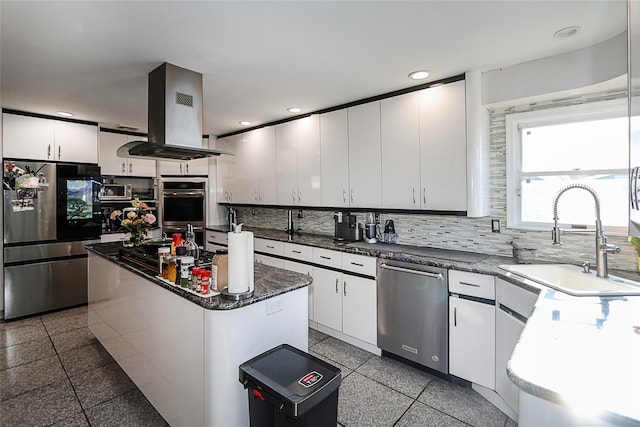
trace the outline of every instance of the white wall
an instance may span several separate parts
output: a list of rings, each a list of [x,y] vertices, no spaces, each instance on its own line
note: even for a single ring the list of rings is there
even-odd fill
[[[627,58],[627,33],[625,32],[600,43],[577,51],[544,58],[483,73],[483,105],[493,105],[509,102],[513,105],[515,100],[521,100],[516,104],[522,104],[525,99],[553,93],[555,98],[559,98],[558,94],[568,95],[573,90],[585,88],[618,79],[621,86],[626,88]]]

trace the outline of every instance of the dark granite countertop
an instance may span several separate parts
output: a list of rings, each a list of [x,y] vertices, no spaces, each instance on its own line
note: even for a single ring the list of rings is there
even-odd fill
[[[286,231],[255,227],[243,227],[243,230],[254,232],[254,237],[298,244],[375,257],[457,270],[497,276],[512,283],[537,293],[540,289],[530,285],[530,282],[520,280],[499,267],[501,265],[516,265],[516,258],[475,253],[431,247],[419,247],[406,245],[383,243],[370,244],[362,241],[350,243],[336,242],[332,236],[314,234],[298,233],[290,236]],[[640,282],[640,274],[634,271],[616,270],[610,269],[610,274]],[[207,230],[223,232],[228,232],[227,226],[206,226]]]
[[[219,295],[206,297],[195,295],[179,287],[173,286],[156,277],[157,271],[136,265],[118,258],[118,249],[123,246],[119,241],[110,243],[99,243],[88,245],[87,249],[93,253],[103,257],[126,269],[131,271],[145,279],[209,310],[228,310],[242,307],[288,292],[307,286],[313,282],[310,276],[260,264],[254,264],[254,295],[244,300],[236,301],[226,300]]]

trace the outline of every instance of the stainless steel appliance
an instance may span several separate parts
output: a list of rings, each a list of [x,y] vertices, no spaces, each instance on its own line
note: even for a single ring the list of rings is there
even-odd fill
[[[187,180],[163,181],[161,194],[162,196],[162,231],[168,235],[179,232],[186,238],[187,227],[190,223],[193,227],[197,244],[201,246],[204,244],[204,228],[206,224],[206,203],[207,185],[206,180],[194,179]]]
[[[79,304],[87,303],[87,254],[83,244],[101,236],[101,213],[99,197],[100,185],[100,170],[96,164],[47,163],[5,159],[3,163],[4,227],[4,256],[3,260],[4,286],[4,318],[9,319]]]
[[[125,201],[132,200],[132,188],[131,184],[119,184],[111,183],[109,184],[103,183],[100,194],[100,201]]]
[[[377,330],[378,346],[383,350],[446,374],[449,374],[448,355],[448,277],[446,269],[390,260],[379,260],[377,272],[378,329]]]
[[[204,148],[202,144],[202,100],[203,96],[202,81],[202,74],[170,64],[165,62],[149,73],[148,78],[148,141],[132,141],[118,148],[117,153],[118,157],[139,157],[174,160],[188,160],[232,153]]]
[[[362,224],[357,222],[356,215],[345,212],[334,212],[335,232],[335,239],[339,241],[360,241],[363,237],[363,231]]]

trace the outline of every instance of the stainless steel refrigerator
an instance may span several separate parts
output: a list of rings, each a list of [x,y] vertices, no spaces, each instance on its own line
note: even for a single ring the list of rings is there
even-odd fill
[[[87,303],[87,253],[84,245],[100,236],[101,228],[100,217],[101,213],[98,195],[100,182],[98,165],[88,164],[47,163],[31,161],[5,159],[3,163],[4,223],[4,256],[3,263],[4,285],[4,318],[9,319],[81,304]]]

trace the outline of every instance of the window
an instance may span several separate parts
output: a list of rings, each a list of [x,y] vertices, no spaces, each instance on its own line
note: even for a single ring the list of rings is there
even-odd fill
[[[533,229],[550,229],[553,223],[553,199],[559,190],[572,183],[581,183],[593,188],[599,197],[602,223],[607,232],[626,234],[628,223],[628,173],[629,133],[626,99],[569,106],[508,115],[506,119],[507,141],[507,227]],[[595,206],[593,197],[585,190],[573,189],[563,194],[558,203],[558,217],[563,228],[595,228]]]

